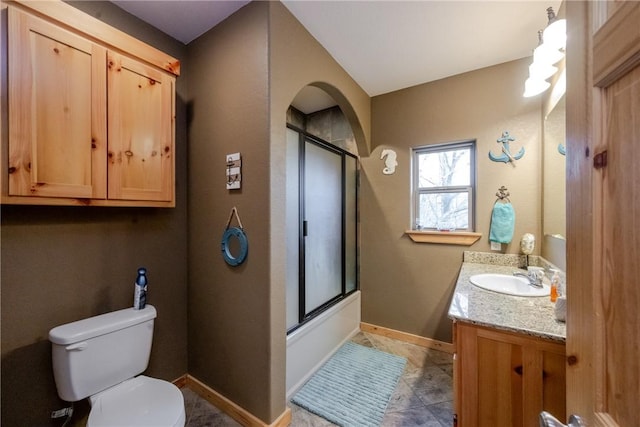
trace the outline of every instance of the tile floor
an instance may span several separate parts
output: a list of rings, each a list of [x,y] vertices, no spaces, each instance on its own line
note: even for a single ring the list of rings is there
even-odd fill
[[[453,400],[452,355],[395,340],[378,335],[360,332],[351,340],[356,343],[405,357],[408,361],[403,375],[389,403],[382,425],[384,427],[411,427],[415,426],[436,427],[452,427]],[[186,388],[182,390],[185,398],[186,419],[186,427],[230,427],[241,426],[239,424],[190,390]],[[290,403],[292,414],[291,427],[329,427],[335,425],[311,413],[294,404]]]

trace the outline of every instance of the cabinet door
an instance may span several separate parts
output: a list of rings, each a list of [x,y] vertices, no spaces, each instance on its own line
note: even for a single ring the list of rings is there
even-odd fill
[[[9,58],[8,62],[9,88],[9,195],[84,198],[106,198],[106,50],[98,45],[14,8],[9,8]]]
[[[456,409],[459,425],[463,427],[474,426],[520,426],[533,427],[538,426],[538,415],[542,409],[563,416],[565,412],[565,352],[563,344],[512,333],[459,323],[455,323],[456,349]]]
[[[524,368],[523,375],[523,426],[537,427],[539,423],[539,415],[542,410],[552,413],[561,419],[565,419],[565,411],[566,401],[565,394],[566,386],[565,349],[563,344],[528,337],[523,344],[523,364]]]
[[[508,342],[486,337],[479,334],[477,338],[478,355],[477,360],[478,395],[477,407],[478,415],[478,426],[482,427],[505,426],[523,426],[523,354],[522,346]]]
[[[543,383],[542,384],[542,409],[557,416],[562,420],[566,419],[566,355],[563,347],[560,351],[551,349],[541,351],[543,361],[542,374]]]
[[[122,55],[108,52],[108,125],[109,137],[108,160],[108,199],[133,200],[174,201],[174,195],[174,77]]]
[[[505,340],[500,333],[463,324],[456,323],[457,352],[456,357],[457,366],[456,403],[460,426],[522,426],[523,405],[523,355],[522,346]]]

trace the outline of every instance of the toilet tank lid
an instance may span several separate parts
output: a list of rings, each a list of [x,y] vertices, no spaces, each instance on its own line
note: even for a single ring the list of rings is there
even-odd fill
[[[145,309],[139,310],[131,308],[124,309],[80,320],[66,324],[58,326],[50,330],[49,335],[49,340],[55,344],[67,345],[90,339],[102,335],[154,319],[157,315],[156,309],[150,305],[146,305]]]

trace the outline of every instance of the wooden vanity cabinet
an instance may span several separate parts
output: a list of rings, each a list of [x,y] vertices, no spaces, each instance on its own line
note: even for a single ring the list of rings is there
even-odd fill
[[[565,347],[564,343],[494,329],[456,321],[454,325],[454,335],[456,350],[454,369],[455,402],[457,427],[521,426],[532,427],[539,425],[538,416],[542,410],[550,411],[560,419],[565,419]]]
[[[20,204],[147,206],[175,207],[174,186],[174,145],[175,75],[126,53],[130,42],[138,54],[152,56],[175,66],[177,61],[148,46],[141,43],[62,2],[13,2],[8,9],[9,146],[2,149],[8,156],[3,165],[2,202]],[[104,43],[91,34],[75,29],[83,26],[109,41]],[[46,12],[58,15],[50,19]],[[118,52],[114,43],[120,43]]]

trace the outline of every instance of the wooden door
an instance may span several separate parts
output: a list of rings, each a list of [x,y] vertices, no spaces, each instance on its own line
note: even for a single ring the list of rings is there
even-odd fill
[[[568,166],[567,183],[568,241],[567,398],[567,413],[580,415],[590,426],[640,426],[638,407],[640,392],[640,364],[638,354],[640,346],[640,223],[640,66],[640,2],[567,2],[568,29],[567,65],[568,73],[567,120]]]
[[[106,198],[106,50],[87,40],[10,6],[8,13],[9,43],[8,74],[9,82],[9,195],[85,198]]]
[[[108,161],[108,199],[133,200],[174,201],[174,86],[175,78],[165,73],[127,57],[109,51],[108,58],[108,123],[109,138]]]

